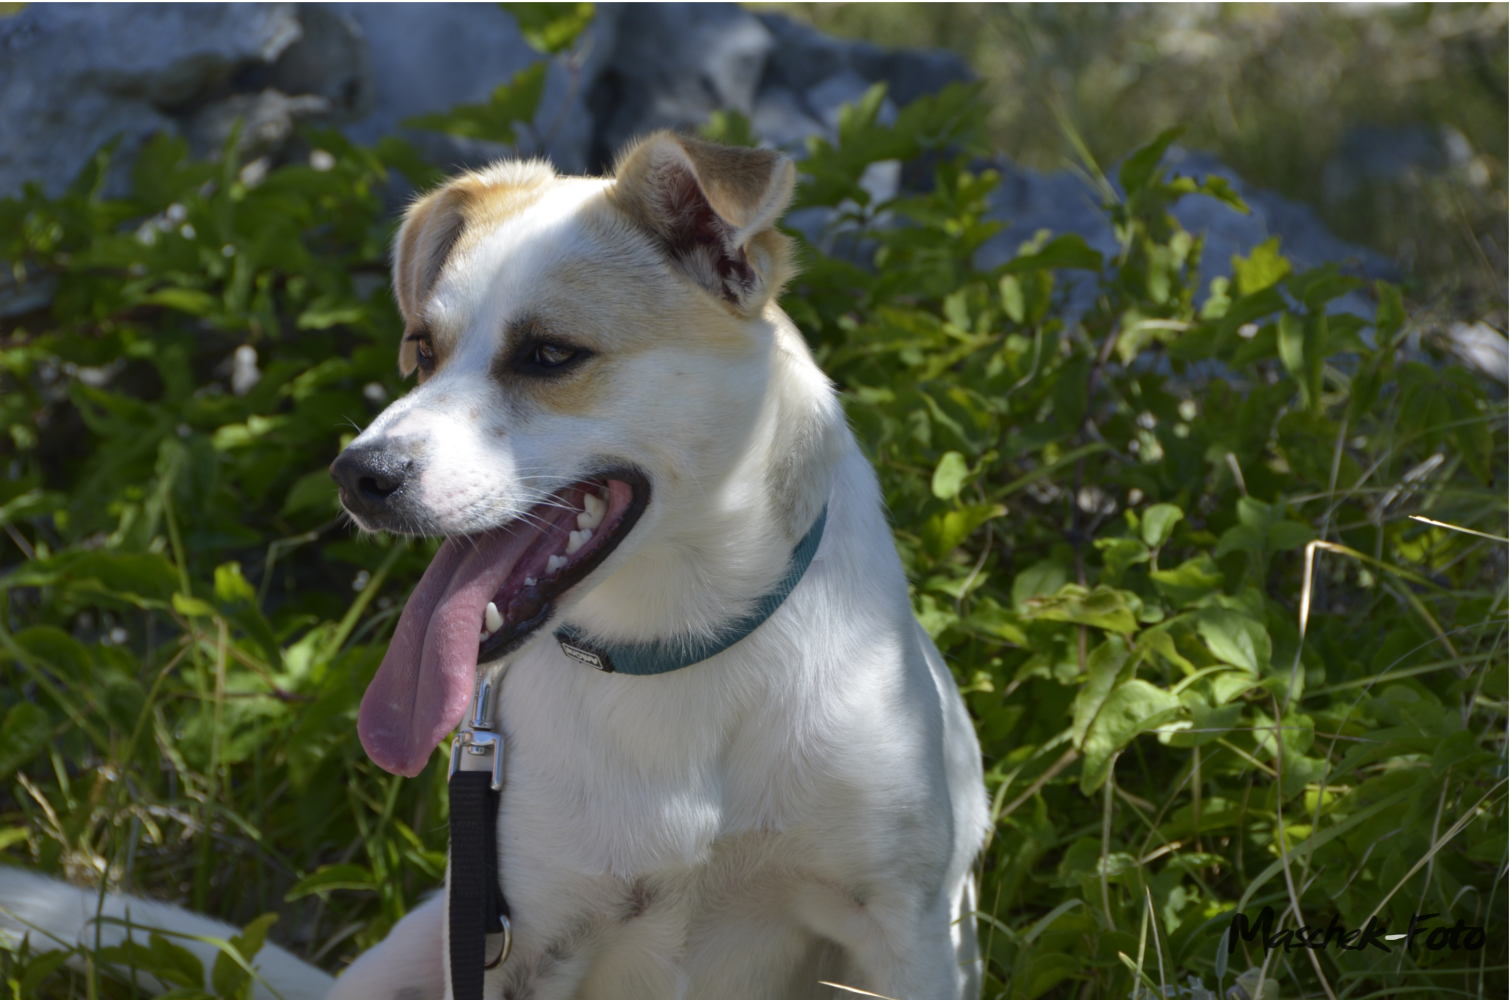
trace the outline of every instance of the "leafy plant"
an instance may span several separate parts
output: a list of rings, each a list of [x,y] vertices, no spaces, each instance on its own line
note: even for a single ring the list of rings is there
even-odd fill
[[[1203,243],[1167,214],[1178,197],[1236,198],[1216,180],[1172,177],[1159,165],[1170,134],[1129,158],[1103,192],[1122,243],[1109,260],[1075,237],[1041,233],[1001,268],[978,269],[975,252],[1000,229],[985,213],[995,175],[970,167],[984,116],[971,88],[953,87],[880,123],[881,89],[844,113],[837,142],[810,143],[800,205],[829,213],[784,301],[834,380],[881,476],[917,612],[962,682],[985,751],[995,824],[980,870],[981,939],[988,997],[1221,995],[1236,982],[1251,996],[1505,991],[1505,397],[1461,368],[1413,348],[1407,304],[1384,284],[1371,320],[1327,309],[1357,282],[1330,267],[1297,274],[1272,242],[1233,262],[1233,278],[1195,287]],[[248,928],[229,948],[250,961],[265,933],[329,968],[379,940],[444,870],[446,805],[436,763],[410,782],[375,770],[355,741],[355,707],[434,543],[348,537],[324,469],[350,434],[404,388],[392,367],[400,327],[383,276],[391,224],[377,193],[394,169],[425,185],[434,175],[397,139],[367,150],[321,132],[308,162],[260,169],[188,160],[182,143],[160,138],[142,153],[130,198],[102,196],[108,149],[63,196],[0,200],[0,256],[12,265],[6,301],[51,303],[7,315],[0,329],[0,523],[8,536],[0,627],[0,858],[77,879],[169,896]],[[133,996],[134,969],[181,988],[242,996],[245,962],[192,966],[175,942],[150,935],[117,952],[81,951],[77,967],[25,940],[0,952],[13,996]],[[1483,949],[1272,952],[1227,931],[1233,915],[1268,907],[1280,929],[1386,919],[1392,932],[1421,912],[1486,928]],[[931,177],[927,192],[878,201],[861,179],[886,160]],[[541,47],[568,46],[543,26]]]
[[[974,266],[976,249],[997,230],[985,215],[993,175],[965,170],[963,156],[938,164],[931,193],[869,205],[854,192],[864,171],[897,147],[860,105],[836,152],[817,142],[801,168],[818,172],[805,204],[828,204],[871,258],[843,265],[809,249],[808,267],[785,302],[844,391],[851,418],[880,472],[919,614],[965,687],[985,750],[996,825],[980,872],[988,996],[1214,995],[1243,975],[1250,996],[1281,982],[1286,995],[1356,996],[1374,989],[1454,989],[1477,996],[1503,989],[1504,766],[1505,616],[1504,396],[1457,367],[1406,349],[1410,324],[1398,291],[1381,283],[1373,322],[1327,307],[1360,283],[1330,266],[1295,275],[1274,241],[1261,246],[1202,294],[1195,281],[1203,244],[1167,213],[1177,198],[1204,195],[1247,210],[1221,179],[1172,177],[1159,165],[1173,131],[1130,156],[1105,194],[1121,247],[1108,261],[1074,237],[1040,235],[992,272]],[[1231,916],[1273,906],[1282,924],[1362,926],[1377,913],[1395,930],[1428,911],[1490,928],[1486,952],[1263,952],[1247,943],[1228,961]],[[1094,281],[1094,304],[1080,318],[1066,317],[1066,284]],[[941,138],[969,150],[971,121]]]

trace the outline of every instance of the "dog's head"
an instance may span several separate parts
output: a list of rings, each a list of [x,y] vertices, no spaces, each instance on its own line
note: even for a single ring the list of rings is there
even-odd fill
[[[434,747],[465,713],[477,664],[507,654],[550,621],[559,600],[612,574],[654,525],[665,525],[748,459],[767,394],[774,330],[768,309],[788,274],[788,240],[772,227],[791,199],[792,163],[773,151],[729,148],[659,132],[629,150],[611,179],[564,178],[540,162],[511,162],[462,176],[413,204],[396,239],[393,283],[405,324],[399,367],[420,384],[381,414],[331,466],[345,507],[364,529],[450,536],[406,607],[389,653],[363,704],[360,728],[370,755],[390,771],[417,774]]]

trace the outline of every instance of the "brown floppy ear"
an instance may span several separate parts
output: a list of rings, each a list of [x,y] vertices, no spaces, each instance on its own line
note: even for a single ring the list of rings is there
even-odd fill
[[[772,150],[729,147],[663,131],[642,140],[621,157],[609,197],[645,232],[655,239],[676,267],[739,314],[756,315],[789,276],[789,241],[772,227],[791,200],[795,176],[791,160]]]
[[[464,212],[469,196],[465,189],[453,184],[432,193],[414,203],[409,210],[395,240],[393,255],[393,283],[396,299],[405,321],[406,339],[401,342],[399,365],[402,374],[407,378],[416,368],[416,346],[406,336],[422,324],[421,309],[466,224]]]

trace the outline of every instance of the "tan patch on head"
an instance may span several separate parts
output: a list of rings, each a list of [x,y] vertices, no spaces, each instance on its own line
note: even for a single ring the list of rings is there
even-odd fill
[[[395,296],[405,320],[405,337],[399,351],[399,368],[406,377],[416,369],[421,340],[428,342],[438,368],[453,345],[456,331],[432,329],[425,323],[425,304],[447,263],[538,201],[556,175],[548,164],[538,161],[509,161],[459,176],[441,188],[423,197],[410,208],[395,240],[393,276]]]

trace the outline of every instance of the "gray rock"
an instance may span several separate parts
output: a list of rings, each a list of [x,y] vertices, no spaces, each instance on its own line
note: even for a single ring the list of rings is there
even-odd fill
[[[1205,237],[1200,277],[1203,294],[1214,277],[1232,275],[1231,258],[1248,255],[1259,243],[1278,235],[1281,251],[1299,272],[1333,261],[1358,277],[1398,280],[1398,268],[1381,253],[1342,241],[1329,232],[1310,207],[1252,187],[1208,153],[1171,148],[1164,164],[1175,173],[1200,179],[1212,174],[1224,177],[1249,206],[1252,214],[1243,215],[1222,202],[1203,196],[1186,196],[1172,206],[1171,212],[1186,230]],[[1020,245],[1040,231],[1081,234],[1088,244],[1109,258],[1120,249],[1097,195],[1086,180],[1068,170],[1043,175],[1004,160],[997,164],[1004,178],[993,198],[990,218],[1006,223],[1006,228],[977,252],[977,266],[990,269],[1016,256]],[[1085,275],[1066,273],[1060,277],[1067,288],[1070,315],[1078,315],[1093,304],[1093,282]],[[1351,312],[1372,319],[1375,305],[1367,294],[1359,290],[1331,303],[1331,310]]]
[[[970,82],[976,77],[958,53],[944,50],[904,49],[886,49],[860,43],[854,50],[853,65],[860,74],[873,82],[885,81],[888,85],[888,95],[900,105],[905,105],[925,95],[935,93],[954,82]]]
[[[0,148],[0,193],[16,192],[26,181],[39,180],[48,193],[59,193],[104,142],[120,135],[122,160],[156,131],[175,128],[172,118],[203,95],[225,86],[240,69],[274,61],[301,36],[302,28],[291,4],[32,4],[0,22],[0,119],[9,138]]]
[[[332,106],[325,97],[312,94],[292,96],[270,88],[255,94],[234,94],[220,101],[207,105],[189,118],[185,129],[194,152],[201,156],[217,156],[235,130],[237,137],[236,147],[240,158],[245,160],[273,154],[283,148],[299,124],[328,118]]]
[[[487,103],[494,89],[542,58],[521,39],[513,18],[494,4],[440,3],[345,3],[331,6],[355,21],[366,40],[374,83],[371,111],[345,130],[354,141],[372,144],[385,135],[400,133],[411,139],[436,162],[448,167],[478,165],[510,151],[505,147],[400,127],[405,118],[449,109],[457,105]],[[581,172],[587,168],[593,128],[584,101],[586,87],[611,57],[616,10],[601,11],[582,43],[587,55],[575,71],[559,60],[551,61],[537,119],[529,130],[520,130],[518,149],[526,154],[543,150],[563,172]]]
[[[702,125],[714,110],[732,109],[751,116],[774,39],[758,17],[733,4],[662,3],[629,5],[621,12],[614,55],[594,84],[588,100],[600,127],[595,152],[601,166],[610,162],[612,155],[635,136],[657,128],[693,128]]]
[[[1502,383],[1510,382],[1510,356],[1505,333],[1482,321],[1473,323],[1455,322],[1449,324],[1442,334],[1448,348],[1466,365]]]
[[[781,86],[767,86],[759,93],[751,120],[752,129],[761,140],[777,148],[800,155],[808,138],[817,135],[828,135],[828,130],[824,124],[813,118],[804,102],[791,90]]]
[[[512,148],[402,127],[413,116],[487,101],[495,88],[542,58],[520,38],[514,19],[492,4],[348,4],[33,4],[0,21],[0,119],[8,141],[0,145],[0,196],[36,179],[57,194],[104,142],[119,135],[121,165],[148,136],[161,129],[187,135],[199,154],[217,153],[239,120],[240,154],[262,170],[289,151],[289,141],[301,123],[340,125],[356,142],[371,143],[398,131],[444,168],[475,165],[509,153],[544,153],[564,172],[601,171],[633,136],[660,127],[696,129],[717,109],[740,110],[767,143],[798,153],[812,135],[834,137],[841,108],[879,81],[889,86],[881,120],[893,121],[899,106],[972,75],[955,53],[895,49],[832,38],[776,14],[755,15],[734,4],[604,4],[572,56],[550,60],[540,111]],[[1253,189],[1209,155],[1172,148],[1167,163],[1179,173],[1223,175],[1254,209],[1245,217],[1208,198],[1185,198],[1172,209],[1183,226],[1206,237],[1201,283],[1230,272],[1230,261],[1275,234],[1298,270],[1334,260],[1364,277],[1398,277],[1390,260],[1335,238],[1308,207]],[[1000,160],[1003,177],[991,213],[1008,227],[979,251],[978,263],[987,269],[1011,258],[1035,232],[1078,233],[1109,257],[1118,247],[1094,191],[1070,171],[1042,175]],[[1449,133],[1364,130],[1347,136],[1333,170],[1339,177],[1388,180],[1442,169],[1462,159]],[[818,208],[791,220],[825,242],[865,258],[865,241]],[[928,182],[918,164],[886,163],[871,169],[864,183],[877,199]],[[1072,311],[1089,306],[1090,283],[1067,274]],[[1371,315],[1368,297],[1355,293],[1338,307]],[[108,191],[123,190],[125,171],[117,168]]]
[[[1209,153],[1172,147],[1165,163],[1176,173],[1200,179],[1212,174],[1224,177],[1251,208],[1252,216],[1243,216],[1211,198],[1185,197],[1174,207],[1174,214],[1189,231],[1207,233],[1207,259],[1219,256],[1226,273],[1230,273],[1229,261],[1232,254],[1247,254],[1255,244],[1276,235],[1281,239],[1281,249],[1299,272],[1331,261],[1345,265],[1363,277],[1399,280],[1398,268],[1388,258],[1378,252],[1346,242],[1333,235],[1309,206],[1253,187]]]
[[[926,94],[934,93],[953,82],[968,82],[975,77],[959,54],[948,51],[913,49],[886,49],[864,42],[843,41],[825,36],[811,27],[775,14],[765,14],[760,19],[775,39],[767,76],[767,85],[782,86],[801,92],[811,89],[822,81],[847,70],[855,73],[869,84],[884,82],[888,84],[888,96],[900,107]]]
[[[1016,258],[1023,244],[1043,230],[1055,236],[1071,232],[1081,235],[1090,246],[1109,258],[1117,253],[1119,246],[1093,189],[1079,176],[1067,170],[1047,174],[1027,169],[1003,158],[993,165],[1002,176],[992,198],[989,218],[1005,224],[1005,228],[976,251],[976,266],[988,270]],[[1088,311],[1095,302],[1096,278],[1084,272],[1066,271],[1059,274],[1059,282],[1066,300],[1066,313],[1073,317]]]
[[[810,88],[805,95],[808,106],[816,117],[825,124],[832,134],[837,134],[840,113],[845,105],[860,102],[873,83],[852,68],[845,68],[827,77]],[[876,118],[880,124],[892,124],[896,118],[896,104],[886,96]]]
[[[371,111],[375,90],[369,47],[358,22],[350,14],[323,4],[301,4],[297,11],[303,34],[272,62],[240,74],[237,83],[249,90],[273,89],[288,95],[309,95],[323,98],[327,103],[326,119],[332,123],[343,124],[358,120]]]
[[[1417,184],[1426,176],[1443,172],[1448,166],[1473,157],[1462,134],[1451,128],[1432,129],[1421,126],[1362,126],[1352,128],[1345,134],[1338,150],[1323,169],[1323,195],[1328,202],[1344,202],[1373,186],[1401,187]]]

